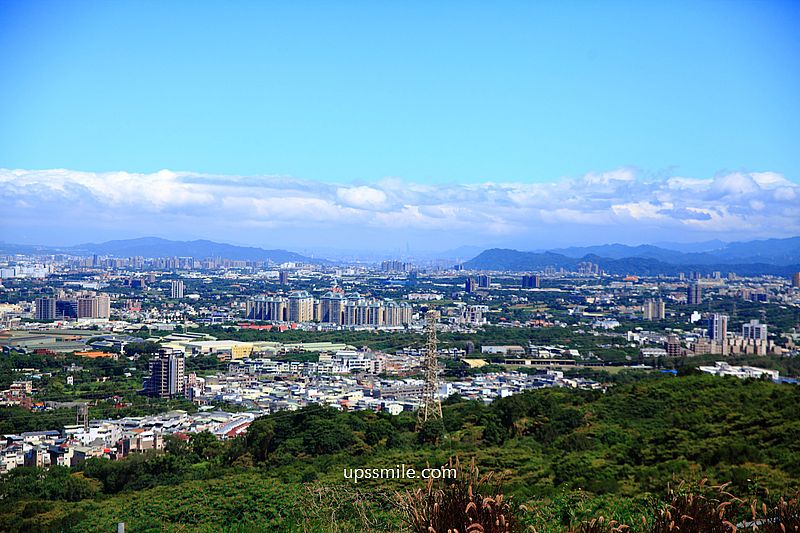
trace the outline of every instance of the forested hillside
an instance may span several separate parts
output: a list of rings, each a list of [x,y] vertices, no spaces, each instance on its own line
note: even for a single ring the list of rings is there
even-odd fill
[[[328,503],[299,505],[310,492],[342,486],[341,494],[355,490],[375,493],[374,504],[360,507],[358,496],[340,516],[347,530],[347,512],[370,516],[378,530],[388,523],[402,524],[387,495],[421,486],[421,480],[364,480],[356,486],[342,475],[345,468],[380,468],[403,464],[419,467],[445,464],[450,457],[473,458],[483,471],[494,471],[503,479],[503,490],[530,509],[550,509],[555,529],[595,514],[634,513],[645,500],[661,497],[673,480],[696,481],[707,476],[709,483],[732,482],[728,490],[738,495],[769,489],[773,494],[790,493],[800,488],[800,387],[768,382],[696,375],[679,376],[653,375],[633,383],[616,385],[606,392],[550,389],[509,397],[487,405],[451,398],[444,405],[444,433],[433,423],[416,432],[414,417],[361,412],[343,413],[321,407],[278,413],[254,421],[246,437],[220,442],[208,434],[194,435],[189,443],[170,438],[166,454],[139,456],[116,462],[92,458],[74,472],[52,468],[48,473],[20,467],[0,481],[0,498],[4,502],[0,530],[10,530],[27,525],[63,524],[78,531],[102,531],[118,520],[149,524],[238,524],[274,524],[277,519],[301,529]],[[256,484],[238,495],[236,488]],[[271,491],[280,496],[258,499]],[[156,487],[178,485],[176,490]],[[222,487],[231,487],[228,497]]]

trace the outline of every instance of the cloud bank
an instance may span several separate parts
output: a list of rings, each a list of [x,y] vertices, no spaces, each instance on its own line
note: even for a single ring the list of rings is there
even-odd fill
[[[540,183],[423,184],[390,178],[367,184],[337,184],[275,176],[230,176],[164,171],[148,174],[121,172],[96,173],[67,170],[0,170],[0,202],[2,206],[0,238],[8,242],[66,243],[119,236],[154,234],[173,238],[206,237],[259,245],[276,244],[292,247],[327,245],[371,246],[382,237],[426,246],[453,247],[463,244],[506,245],[528,248],[590,242],[652,242],[660,240],[688,241],[715,238],[729,240],[800,235],[800,185],[774,172],[738,172],[701,179],[689,177],[642,178],[629,168]]]

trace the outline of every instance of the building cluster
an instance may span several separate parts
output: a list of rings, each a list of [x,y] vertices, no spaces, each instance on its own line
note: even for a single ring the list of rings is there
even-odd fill
[[[89,318],[106,319],[110,318],[111,301],[109,296],[105,294],[98,294],[91,291],[69,292],[58,290],[54,296],[36,298],[35,303],[35,319],[40,320],[64,320]]]
[[[772,341],[768,339],[768,326],[755,319],[742,325],[741,335],[728,331],[729,316],[718,313],[708,314],[707,321],[706,335],[698,337],[690,344],[690,350],[694,355],[707,354],[734,355],[743,354],[764,355],[782,353],[782,349]]]
[[[416,267],[412,264],[397,260],[386,260],[381,262],[381,271],[386,272],[412,272]]]
[[[489,312],[489,306],[477,304],[469,305],[463,304],[458,306],[458,323],[464,325],[478,326],[487,324],[488,321],[487,316]]]
[[[541,280],[539,275],[523,275],[521,282],[522,289],[540,288],[541,284]]]
[[[135,454],[164,449],[166,436],[170,435],[186,441],[192,433],[208,431],[222,440],[242,435],[260,412],[231,413],[219,411],[206,410],[194,414],[178,411],[143,417],[131,417],[113,420],[89,420],[85,417],[83,422],[65,426],[59,430],[38,431],[4,435],[0,441],[0,474],[24,466],[47,467],[55,465],[71,467],[75,466],[90,458],[99,457],[115,460]]]
[[[729,316],[718,313],[710,313],[705,316],[705,321],[698,320],[704,327],[685,332],[674,331],[666,333],[645,331],[627,332],[627,341],[641,345],[640,354],[643,358],[671,357],[699,355],[723,355],[727,356],[738,355],[782,355],[789,352],[768,338],[768,326],[755,319],[743,323],[740,331],[729,331]]]
[[[324,293],[318,301],[307,291],[291,291],[288,296],[264,296],[249,299],[246,303],[245,317],[252,320],[295,323],[316,322],[340,326],[378,328],[385,327],[402,327],[412,322],[412,308],[407,302],[398,302],[388,299],[367,298],[357,293],[346,294],[334,290]]]
[[[776,382],[781,381],[780,374],[778,370],[772,370],[749,366],[733,366],[725,362],[717,361],[714,366],[699,366],[698,369],[703,372],[718,376],[731,376],[743,379],[752,378],[757,379],[766,378]]]
[[[643,306],[643,316],[644,320],[653,321],[658,321],[666,319],[666,306],[664,300],[660,298],[656,299],[647,299]]]

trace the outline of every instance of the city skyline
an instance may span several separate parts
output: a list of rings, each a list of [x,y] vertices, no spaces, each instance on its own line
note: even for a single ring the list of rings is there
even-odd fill
[[[800,102],[800,4],[797,0],[501,2],[274,2],[194,0],[0,0],[0,450],[0,531],[460,531],[513,532],[793,530],[800,524]]]

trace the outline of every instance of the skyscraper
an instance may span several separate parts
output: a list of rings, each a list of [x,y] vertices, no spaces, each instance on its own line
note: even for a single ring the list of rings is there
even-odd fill
[[[478,283],[479,287],[484,288],[488,288],[491,284],[491,278],[489,275],[483,274],[478,276]]]
[[[800,272],[795,272],[792,278],[792,286],[796,288],[800,288]]]
[[[727,328],[728,316],[722,314],[714,313],[708,317],[708,335],[709,339],[721,345],[727,338]]]
[[[288,285],[289,283],[289,271],[283,270],[279,272],[279,283],[282,285]]]
[[[185,358],[181,352],[177,351],[162,349],[157,356],[152,359],[149,363],[149,368],[150,376],[146,379],[144,388],[147,396],[165,398],[172,398],[184,396],[186,391],[184,375],[185,363]]]
[[[690,305],[698,305],[702,303],[702,289],[699,283],[691,283],[687,289],[687,303]]]
[[[38,320],[55,320],[56,316],[56,298],[44,297],[42,298],[37,298],[35,302],[35,318]]]
[[[170,284],[170,299],[182,299],[184,296],[184,290],[185,288],[183,280],[172,280]]]

